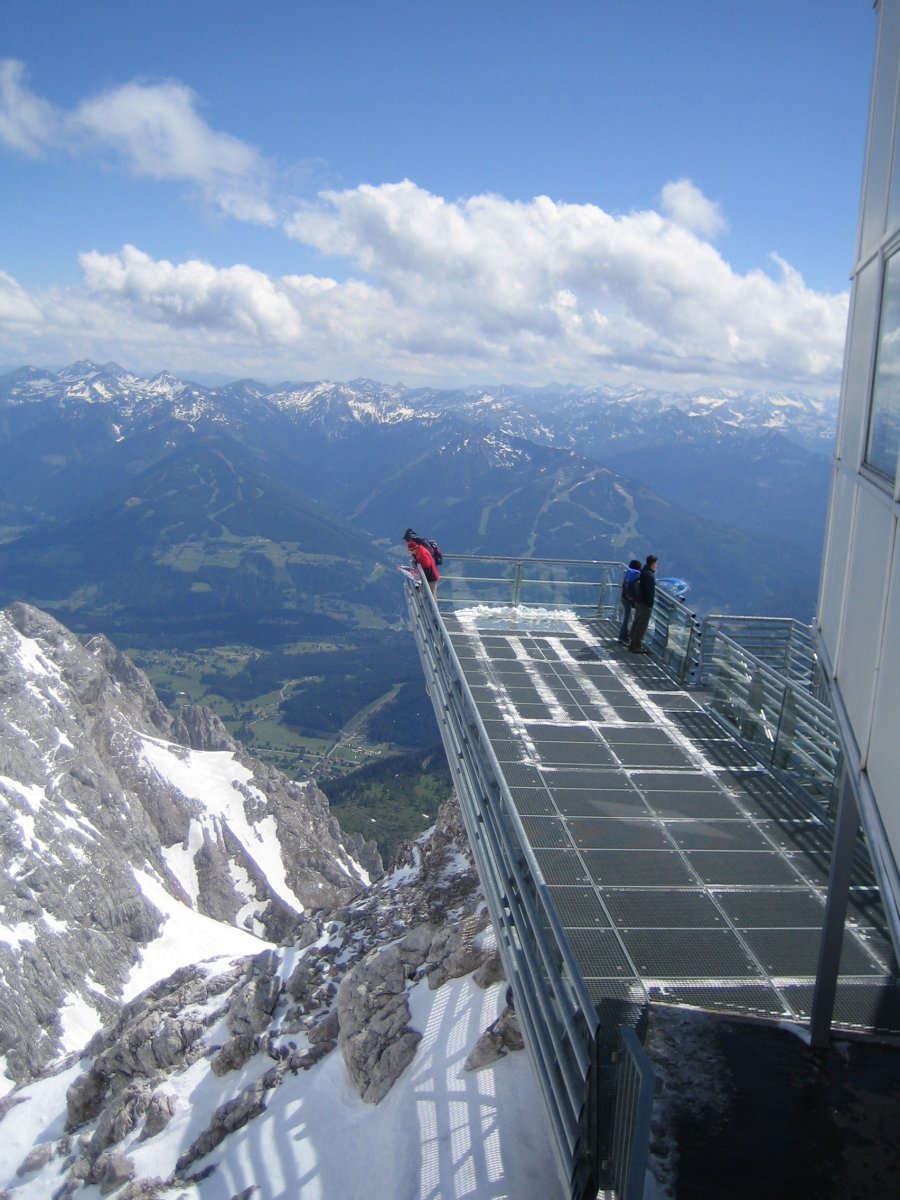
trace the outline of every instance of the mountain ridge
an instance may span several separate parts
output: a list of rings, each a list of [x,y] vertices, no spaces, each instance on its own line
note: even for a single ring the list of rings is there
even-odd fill
[[[703,393],[653,393],[644,388],[414,389],[368,381],[270,386],[244,381],[209,389],[162,374],[145,381],[115,366],[76,364],[55,375],[31,370],[0,377],[0,522],[6,517],[0,568],[14,571],[28,553],[14,544],[36,526],[72,518],[91,495],[100,496],[101,479],[133,478],[135,495],[155,485],[141,473],[152,457],[165,458],[203,433],[217,430],[231,441],[226,452],[235,470],[261,471],[260,494],[273,485],[315,501],[334,517],[334,544],[352,541],[351,526],[371,539],[352,575],[392,568],[400,530],[410,525],[430,529],[450,552],[525,555],[553,556],[560,532],[553,523],[535,526],[535,505],[518,513],[504,499],[511,490],[496,468],[502,454],[521,471],[520,494],[545,485],[528,471],[528,462],[550,451],[570,453],[570,482],[587,493],[599,467],[619,475],[624,492],[647,498],[642,511],[629,511],[627,520],[606,509],[595,524],[587,511],[570,525],[575,556],[627,558],[652,548],[663,556],[664,571],[693,581],[691,600],[701,611],[740,611],[811,618],[826,501],[835,409],[816,397],[706,389]],[[6,592],[0,599],[58,603],[63,596],[28,585],[21,594]],[[482,501],[480,518],[456,525],[461,478],[471,507]],[[397,621],[397,604],[377,589],[371,603],[380,620]],[[753,563],[753,570],[731,579],[734,555]],[[284,534],[262,521],[260,533],[277,543]],[[791,593],[791,612],[775,610],[780,596]],[[166,529],[160,529],[157,562],[165,558]],[[304,547],[313,554],[324,552],[317,534]],[[777,580],[792,569],[796,582],[786,590]],[[77,620],[77,608],[62,606],[63,620]],[[458,463],[474,454],[461,476]],[[198,587],[211,584],[195,573]]]
[[[0,809],[6,868],[0,877],[0,902],[12,939],[1,943],[0,1056],[15,1079],[23,1079],[58,1056],[66,1036],[66,1008],[78,1007],[81,1025],[110,1016],[142,957],[152,954],[170,910],[180,906],[203,918],[231,926],[245,938],[275,942],[294,935],[307,908],[340,904],[383,870],[373,844],[344,836],[314,783],[295,783],[246,756],[211,711],[187,706],[175,718],[161,705],[145,676],[101,635],[79,640],[50,616],[20,603],[0,613]],[[82,962],[92,963],[92,985],[79,978]]]

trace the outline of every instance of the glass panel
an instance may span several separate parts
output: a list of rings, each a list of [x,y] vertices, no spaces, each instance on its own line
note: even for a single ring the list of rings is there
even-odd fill
[[[866,458],[867,464],[892,481],[896,478],[898,450],[900,446],[900,255],[895,254],[886,262],[880,325],[878,337],[877,357],[870,418]]]

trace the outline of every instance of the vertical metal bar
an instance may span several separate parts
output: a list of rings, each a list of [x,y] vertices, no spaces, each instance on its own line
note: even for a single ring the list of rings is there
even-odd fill
[[[788,689],[786,685],[782,692],[778,718],[773,739],[770,760],[770,765],[775,766],[779,750],[779,744],[781,732],[787,701]]]
[[[689,626],[688,638],[686,643],[679,675],[679,683],[684,685],[689,673],[690,663],[695,637],[695,624],[692,619]]]
[[[513,607],[518,607],[521,583],[522,567],[522,563],[519,559],[516,564],[513,593]]]
[[[835,828],[831,867],[810,1021],[811,1046],[821,1048],[828,1045],[833,1016],[855,846],[859,827],[859,812],[856,797],[846,770],[843,778]]]
[[[788,636],[786,641],[785,650],[784,673],[791,678],[791,667],[793,652],[794,624],[792,619],[788,627]]]

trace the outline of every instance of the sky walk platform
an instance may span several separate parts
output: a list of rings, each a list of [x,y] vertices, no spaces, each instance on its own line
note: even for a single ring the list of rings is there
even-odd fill
[[[614,621],[474,606],[442,613],[443,624],[536,865],[590,996],[599,1007],[606,1001],[684,1005],[734,1015],[806,1024],[810,1020],[833,838],[828,824],[703,708],[703,691],[679,687],[652,656],[635,655],[617,642]],[[896,963],[872,872],[861,854],[854,868],[833,1019],[835,1029],[884,1034],[900,1033],[900,996]]]

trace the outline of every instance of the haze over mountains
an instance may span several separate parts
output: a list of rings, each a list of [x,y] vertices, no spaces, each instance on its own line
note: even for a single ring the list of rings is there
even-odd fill
[[[397,623],[401,598],[393,571],[400,533],[410,524],[436,538],[447,552],[621,559],[656,551],[662,573],[690,581],[689,603],[699,611],[730,611],[812,618],[815,598],[836,408],[809,396],[720,392],[684,396],[618,388],[407,389],[369,382],[263,385],[246,380],[211,389],[164,374],[144,380],[112,364],[77,363],[57,373],[25,367],[0,378],[0,601],[33,601],[77,629],[96,629],[150,645],[159,635],[214,643],[241,632],[252,644],[278,643],[291,633]]]

